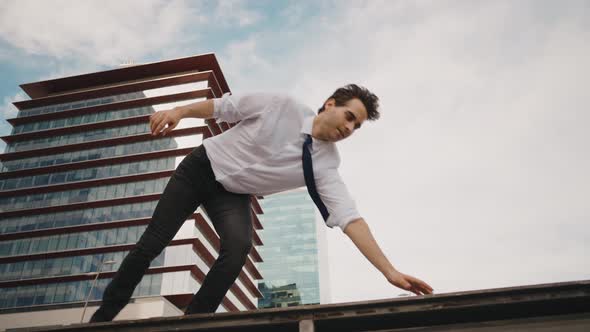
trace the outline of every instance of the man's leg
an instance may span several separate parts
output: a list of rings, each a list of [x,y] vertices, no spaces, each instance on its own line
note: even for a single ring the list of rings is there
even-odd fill
[[[200,184],[197,175],[200,171],[196,158],[191,152],[181,163],[170,179],[155,209],[149,225],[135,246],[125,258],[114,277],[105,290],[101,307],[97,310],[90,320],[92,322],[111,321],[128,302],[133,292],[145,273],[153,259],[159,255],[172,239],[185,221],[196,209],[200,205],[201,194],[198,188]]]
[[[214,313],[227,292],[238,276],[244,264],[252,246],[252,227],[249,195],[229,193],[220,186],[220,193],[204,201],[203,205],[219,236],[221,244],[219,256],[207,274],[200,288],[185,311],[185,314],[204,313]]]

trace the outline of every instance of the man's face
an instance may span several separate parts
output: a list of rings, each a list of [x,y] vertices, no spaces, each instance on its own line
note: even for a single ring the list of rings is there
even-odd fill
[[[358,98],[353,98],[347,102],[344,106],[335,106],[335,99],[329,99],[325,104],[325,110],[318,115],[321,120],[321,129],[318,135],[320,139],[333,142],[339,141],[352,135],[356,129],[360,128],[362,124],[367,118],[367,112],[363,103]]]

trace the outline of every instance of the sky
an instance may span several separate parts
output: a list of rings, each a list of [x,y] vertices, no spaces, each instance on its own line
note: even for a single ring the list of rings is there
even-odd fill
[[[316,110],[336,88],[352,82],[365,86],[380,97],[381,119],[365,125],[350,138],[337,144],[342,158],[340,173],[384,252],[398,270],[423,279],[434,288],[434,294],[545,283],[590,279],[590,152],[590,93],[590,1],[442,1],[277,1],[269,0],[247,1],[48,1],[2,0],[0,8],[0,135],[9,135],[11,127],[4,119],[17,116],[12,102],[27,99],[18,84],[114,68],[128,59],[141,63],[215,52],[232,92],[244,93],[264,91],[289,93]],[[390,285],[339,229],[326,230],[332,303],[391,298],[407,292]]]

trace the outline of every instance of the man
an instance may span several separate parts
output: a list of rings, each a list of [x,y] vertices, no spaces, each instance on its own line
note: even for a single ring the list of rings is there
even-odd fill
[[[350,84],[337,90],[330,96],[316,115],[310,108],[287,96],[268,94],[252,94],[241,97],[225,94],[220,98],[198,102],[153,114],[150,119],[152,135],[165,135],[174,129],[182,118],[214,118],[231,123],[240,121],[236,126],[222,134],[207,139],[183,159],[169,181],[155,209],[151,222],[133,250],[127,255],[113,279],[104,292],[102,305],[91,318],[91,322],[111,321],[125,305],[153,259],[167,246],[186,219],[202,204],[220,238],[221,246],[220,253],[184,314],[214,312],[240,272],[252,245],[252,233],[249,194],[266,195],[306,185],[328,227],[338,226],[353,242],[362,253],[384,276],[391,284],[419,295],[432,293],[432,288],[421,280],[396,270],[381,251],[364,220],[357,211],[355,205],[337,171],[340,161],[339,155],[334,143],[350,136],[367,120],[375,120],[379,117],[377,97],[365,88]]]

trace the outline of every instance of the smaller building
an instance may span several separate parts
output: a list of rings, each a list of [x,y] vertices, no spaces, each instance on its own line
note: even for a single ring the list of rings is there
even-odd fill
[[[327,293],[327,283],[319,281],[326,280],[325,270],[321,266],[322,251],[326,227],[316,220],[316,208],[305,188],[293,190],[267,196],[259,202],[264,212],[260,217],[265,228],[259,232],[264,246],[259,247],[260,253],[264,260],[259,266],[262,275],[265,279],[259,281],[258,288],[264,297],[258,299],[258,308],[270,308],[300,305],[325,303],[326,297],[321,295]]]
[[[263,294],[263,298],[259,299],[259,308],[279,308],[297,306],[301,304],[301,297],[298,289],[297,288],[296,283],[289,284],[284,286],[276,287],[269,287],[264,283],[260,283],[259,288],[262,294]]]

